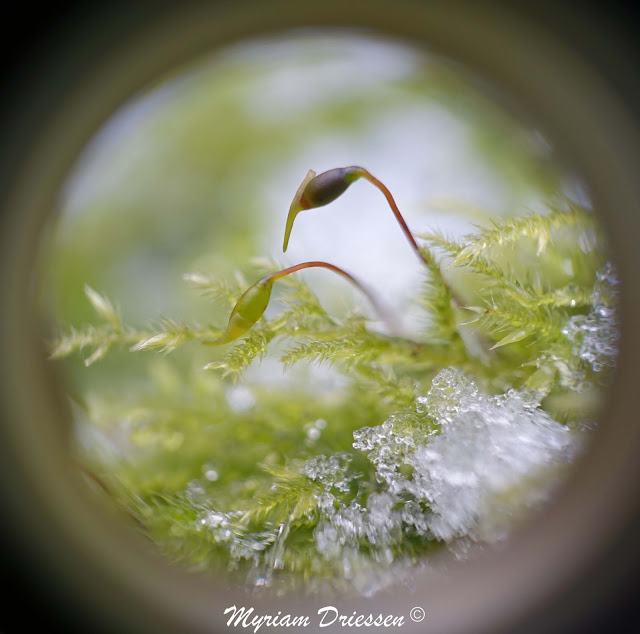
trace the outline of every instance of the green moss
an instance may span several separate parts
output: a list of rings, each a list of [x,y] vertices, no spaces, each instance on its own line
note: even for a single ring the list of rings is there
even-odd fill
[[[389,420],[397,433],[420,445],[439,432],[439,421],[416,414],[416,398],[428,392],[433,376],[444,367],[459,367],[487,391],[497,393],[513,388],[538,391],[553,418],[576,426],[591,418],[614,363],[595,365],[585,351],[580,324],[602,306],[614,309],[616,295],[609,278],[595,276],[608,257],[591,213],[572,204],[564,210],[512,219],[456,242],[439,235],[421,235],[430,264],[425,267],[426,283],[416,290],[415,303],[424,313],[426,327],[419,339],[375,331],[365,316],[354,312],[345,319],[329,315],[311,289],[300,279],[284,278],[274,289],[274,310],[243,337],[220,351],[201,345],[222,333],[224,318],[210,325],[180,324],[166,318],[143,332],[125,324],[111,301],[87,286],[85,293],[96,315],[93,325],[64,329],[51,345],[51,357],[72,365],[79,356],[89,366],[123,350],[142,361],[135,368],[147,378],[146,386],[119,395],[89,392],[76,398],[87,424],[100,430],[100,441],[85,443],[80,459],[105,483],[115,501],[168,557],[199,570],[240,572],[239,579],[287,574],[317,587],[344,574],[331,559],[318,553],[316,529],[342,508],[366,508],[371,497],[385,490],[366,454],[353,448],[353,432]],[[416,561],[441,545],[408,522],[400,533],[385,537],[395,560]],[[230,309],[244,290],[243,284],[201,274],[184,277],[194,290]],[[264,358],[282,368],[284,378],[279,387],[243,376]],[[381,551],[363,534],[353,542],[350,556],[379,561]],[[329,364],[334,381],[318,386],[309,364]],[[588,231],[597,237],[588,251],[580,250],[575,236]],[[277,269],[277,263],[261,263],[252,270],[256,278]],[[399,458],[396,470],[410,482],[414,467]],[[576,396],[588,385],[590,399]],[[414,503],[408,498],[396,501],[396,507]]]

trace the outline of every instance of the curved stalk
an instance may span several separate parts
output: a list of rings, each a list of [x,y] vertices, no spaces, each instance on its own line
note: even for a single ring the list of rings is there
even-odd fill
[[[385,197],[395,217],[411,246],[421,260],[428,266],[431,264],[427,257],[418,245],[400,211],[390,191],[383,183],[364,168],[358,167],[359,172],[362,177],[376,187]]]
[[[297,191],[292,202],[286,222],[283,251],[286,251],[294,220],[298,213],[304,210],[325,206],[337,198],[354,182],[360,178],[364,178],[378,189],[385,197],[395,217],[411,246],[420,259],[427,265],[431,264],[427,257],[417,244],[389,189],[366,169],[359,166],[352,166],[343,168],[336,168],[317,175],[310,169]]]
[[[318,175],[310,169],[305,178],[298,189],[291,204],[286,223],[283,250],[286,251],[295,218],[301,211],[327,205],[341,195],[352,183],[361,178],[365,179],[379,190],[385,197],[397,221],[415,253],[424,264],[429,268],[436,265],[424,250],[420,248],[416,241],[398,207],[389,189],[366,169],[360,166],[351,166],[342,168],[334,168]],[[463,303],[457,294],[448,283],[444,283],[454,305],[460,307]]]
[[[309,261],[292,266],[271,274],[260,279],[247,289],[239,299],[233,309],[225,332],[216,340],[204,342],[209,345],[222,345],[237,339],[250,329],[263,315],[269,303],[272,288],[275,281],[293,273],[310,268],[325,268],[343,277],[355,286],[365,295],[382,318],[394,329],[392,319],[386,310],[366,287],[349,273],[334,265],[323,261]]]

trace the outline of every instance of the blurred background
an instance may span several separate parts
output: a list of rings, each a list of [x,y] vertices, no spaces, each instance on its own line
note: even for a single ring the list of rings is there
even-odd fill
[[[224,326],[229,307],[213,307],[181,279],[184,273],[198,272],[222,279],[232,279],[236,270],[248,274],[251,258],[276,259],[283,267],[310,260],[324,260],[344,268],[368,286],[393,311],[408,334],[418,326],[410,300],[423,279],[420,266],[380,192],[362,180],[328,207],[301,214],[296,220],[287,254],[282,253],[285,219],[295,191],[309,169],[319,172],[346,165],[362,165],[387,184],[413,233],[436,231],[455,237],[500,218],[542,211],[563,193],[586,205],[588,199],[576,176],[561,167],[544,132],[522,122],[487,81],[452,62],[397,41],[386,40],[361,31],[312,31],[281,33],[277,38],[240,42],[144,89],[110,118],[81,153],[62,193],[41,289],[52,324],[80,326],[93,320],[93,311],[83,292],[85,283],[118,303],[126,323],[142,327],[161,317]],[[120,389],[137,377],[139,360],[125,352],[87,370],[77,363],[69,365],[74,380],[82,384],[105,380]],[[330,310],[341,315],[355,304],[368,311],[366,301],[345,282],[323,271],[302,273]]]

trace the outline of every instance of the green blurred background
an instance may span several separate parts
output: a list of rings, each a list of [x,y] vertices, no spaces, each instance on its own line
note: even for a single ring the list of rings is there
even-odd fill
[[[406,243],[379,191],[362,182],[330,206],[298,218],[287,254],[281,253],[284,224],[290,201],[308,169],[319,171],[351,164],[362,164],[389,187],[413,232],[437,229],[454,236],[473,230],[473,223],[485,224],[489,219],[538,211],[561,192],[581,199],[580,184],[560,168],[542,132],[520,122],[484,81],[452,63],[397,42],[382,40],[362,32],[331,32],[297,32],[275,39],[246,42],[216,53],[147,88],[113,115],[84,150],[60,197],[60,209],[43,272],[43,298],[52,326],[82,326],[96,319],[83,291],[85,283],[114,300],[127,323],[141,328],[162,317],[224,326],[230,307],[211,305],[181,279],[183,274],[196,271],[229,280],[255,256],[275,258],[285,267],[306,260],[326,260],[346,269],[375,290],[401,317],[408,332],[414,325],[410,297],[421,278],[421,266]],[[64,364],[71,391],[95,388],[115,390],[134,389],[153,353],[133,355],[123,350],[86,369],[77,357]],[[342,313],[363,300],[335,276],[314,271],[303,274],[330,309]],[[215,350],[195,348],[177,352],[174,366],[193,369],[194,354],[205,363],[216,358]]]

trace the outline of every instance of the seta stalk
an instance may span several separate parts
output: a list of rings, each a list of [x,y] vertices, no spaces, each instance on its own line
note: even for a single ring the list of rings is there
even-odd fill
[[[210,345],[221,345],[231,342],[246,333],[263,315],[269,303],[273,284],[279,279],[302,270],[312,268],[325,268],[345,278],[362,292],[385,321],[391,322],[388,313],[372,294],[359,281],[346,271],[330,263],[321,261],[309,261],[292,266],[268,275],[260,279],[247,289],[239,299],[232,310],[226,330],[217,340],[204,342]]]

